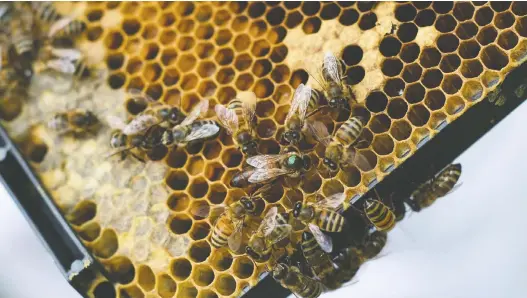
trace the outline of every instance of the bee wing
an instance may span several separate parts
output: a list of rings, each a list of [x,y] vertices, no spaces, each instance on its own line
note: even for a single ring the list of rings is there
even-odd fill
[[[264,217],[258,229],[258,232],[262,232],[265,236],[269,235],[276,226],[277,220],[276,220],[278,212],[278,208],[275,206],[269,209],[269,210]]]
[[[340,84],[341,80],[338,62],[336,57],[334,56],[332,52],[326,52],[325,55],[323,63],[323,68],[327,73],[331,79],[335,82]]]
[[[46,66],[59,72],[67,74],[71,74],[75,73],[75,65],[70,61],[63,59],[55,59],[47,61]]]
[[[309,228],[313,235],[315,239],[324,252],[329,253],[331,253],[333,248],[332,239],[327,235],[322,232],[319,227],[311,223],[310,222],[309,227]]]
[[[355,148],[352,147],[347,150],[346,159],[345,163],[356,165],[358,167],[362,169],[368,169],[372,168],[372,165],[366,157],[366,156],[355,149]]]
[[[247,164],[248,164],[256,168],[268,168],[273,167],[275,163],[279,161],[283,156],[284,155],[276,154],[269,155],[267,154],[262,154],[264,155],[259,155],[251,157],[250,157],[246,160]]]
[[[292,226],[288,224],[283,224],[285,225],[279,225],[275,226],[275,229],[279,229],[283,231],[283,233],[273,239],[272,240],[272,244],[278,243],[279,242],[287,237],[291,234],[292,230]]]
[[[278,168],[269,168],[265,169],[258,169],[249,177],[248,181],[251,183],[259,183],[268,181],[285,174],[289,173],[289,171],[284,169]]]
[[[258,196],[258,195],[267,193],[271,188],[272,184],[266,184],[255,191],[252,195],[254,197]]]
[[[325,124],[320,121],[314,121],[312,122],[308,122],[307,125],[308,129],[310,133],[314,138],[325,146],[327,147],[331,141],[331,137],[329,133]]]
[[[48,37],[52,37],[64,28],[70,23],[72,22],[72,19],[69,17],[65,17],[63,18],[58,20],[51,25],[48,32]]]
[[[191,213],[196,216],[198,217],[205,218],[216,218],[220,216],[225,210],[226,209],[225,205],[220,205],[212,207],[206,204],[205,205],[201,205],[196,208],[191,209]]]
[[[191,124],[202,114],[207,112],[209,105],[209,101],[207,100],[202,100],[195,106],[187,116],[181,123],[180,125],[183,126]]]
[[[185,141],[186,142],[207,138],[212,136],[219,132],[219,126],[218,126],[214,124],[206,124],[192,128],[191,132],[186,136]]]
[[[240,92],[237,97],[241,100],[242,104],[243,118],[244,116],[245,121],[250,124],[253,122],[255,116],[256,104],[257,100],[256,96],[254,92]]]
[[[137,116],[124,127],[122,131],[126,135],[131,135],[136,134],[145,130],[151,126],[157,123],[157,118],[151,115],[142,114]]]
[[[290,118],[295,114],[299,107],[301,99],[303,94],[303,90],[305,86],[302,82],[297,88],[295,91],[290,108],[290,109],[285,119],[285,123],[287,123]]]
[[[117,129],[122,131],[125,128],[126,124],[122,119],[113,115],[109,115],[106,117],[106,121],[111,128],[113,129]]]
[[[324,199],[317,202],[313,205],[324,208],[333,210],[339,208],[344,202],[346,198],[346,196],[344,192],[340,193],[337,193],[329,196]]]
[[[51,52],[54,56],[71,61],[75,61],[81,59],[82,55],[80,51],[76,49],[67,49],[51,48]]]
[[[243,221],[239,221],[236,225],[232,234],[229,236],[228,241],[228,245],[230,249],[234,252],[235,252],[239,251],[242,243],[243,233],[242,234],[244,222]]]
[[[221,104],[217,104],[215,107],[215,111],[217,115],[218,119],[221,123],[231,135],[238,130],[238,126],[239,124],[237,115],[235,111],[227,108]]]

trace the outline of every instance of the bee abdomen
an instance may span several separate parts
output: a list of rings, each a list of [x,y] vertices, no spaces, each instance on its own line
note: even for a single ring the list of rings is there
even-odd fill
[[[37,15],[41,20],[49,22],[50,21],[56,21],[62,17],[56,10],[54,7],[52,2],[44,1],[42,2],[31,2],[31,5],[34,10],[37,14]]]
[[[83,32],[86,28],[86,24],[82,21],[78,20],[73,20],[72,22],[65,27],[57,32],[55,35],[57,37],[63,37],[74,36],[78,35]]]
[[[230,220],[227,218],[219,218],[213,229],[213,231],[211,237],[211,244],[216,248],[220,248],[226,246],[228,242],[228,238],[229,238],[233,231]]]
[[[345,221],[344,217],[338,213],[334,211],[327,210],[324,210],[320,211],[319,216],[316,217],[317,219],[316,225],[320,227],[323,230],[329,232],[340,232],[342,229],[344,225]]]
[[[367,206],[365,211],[368,218],[373,225],[380,231],[388,231],[392,229],[395,225],[395,216],[391,210],[387,206],[382,203],[378,201],[371,201]]]
[[[357,117],[352,117],[344,123],[341,126],[337,131],[335,137],[342,145],[347,147],[353,145],[359,138],[363,130],[364,126],[361,120]]]

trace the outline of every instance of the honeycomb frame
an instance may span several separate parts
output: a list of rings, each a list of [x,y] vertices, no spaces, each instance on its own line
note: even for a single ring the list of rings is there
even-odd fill
[[[228,103],[239,91],[253,90],[259,99],[257,106],[259,147],[260,153],[278,153],[278,142],[294,88],[302,82],[320,88],[310,74],[315,74],[325,51],[334,51],[345,62],[347,78],[368,118],[365,134],[371,145],[360,150],[374,166],[367,168],[353,167],[334,176],[321,172],[301,183],[298,192],[286,185],[280,198],[266,204],[289,210],[292,203],[320,190],[326,195],[344,190],[350,198],[358,198],[400,165],[443,128],[494,91],[510,71],[525,61],[527,50],[527,4],[519,2],[394,3],[300,2],[263,3],[259,2],[195,3],[109,2],[72,5],[64,4],[58,8],[85,21],[89,26],[77,44],[92,64],[108,70],[106,83],[96,82],[78,93],[85,94],[97,89],[96,95],[81,104],[100,115],[136,116],[143,108],[127,98],[125,89],[140,89],[155,99],[181,107],[186,112],[202,98],[211,98],[211,105]],[[108,131],[101,131],[95,139],[78,141],[58,138],[40,123],[52,112],[68,106],[67,95],[44,93],[29,101],[18,117],[3,122],[13,138],[21,144],[39,177],[85,244],[111,274],[119,297],[219,297],[236,296],[257,283],[264,266],[254,267],[247,257],[211,247],[208,238],[214,221],[198,217],[191,212],[201,206],[232,202],[243,194],[242,190],[228,188],[228,181],[241,167],[244,159],[224,130],[216,140],[165,152],[157,161],[143,165],[127,160],[117,165],[100,157],[108,148]],[[318,145],[312,158],[320,165],[323,149]],[[95,297],[108,282],[93,285],[91,295]],[[327,124],[334,130],[345,121],[344,117]]]

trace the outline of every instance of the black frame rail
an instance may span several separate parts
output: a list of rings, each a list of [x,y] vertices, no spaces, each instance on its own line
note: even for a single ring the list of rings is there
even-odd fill
[[[0,124],[0,182],[4,184],[8,192],[45,247],[49,251],[62,274],[79,294],[86,298],[88,290],[98,273],[108,276],[105,271],[84,246],[69,225],[52,199],[44,189],[26,161],[22,156],[20,152],[10,139],[4,128]]]

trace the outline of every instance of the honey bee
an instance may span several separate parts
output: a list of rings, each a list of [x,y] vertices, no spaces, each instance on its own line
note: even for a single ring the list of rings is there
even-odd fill
[[[362,118],[359,116],[353,116],[341,125],[332,138],[330,136],[325,125],[320,122],[314,122],[312,126],[313,134],[318,141],[326,147],[323,162],[324,166],[333,172],[338,171],[340,167],[353,163],[353,161],[358,154],[359,158],[364,162],[368,162],[364,157],[356,152],[353,147],[359,140],[363,130],[364,126]]]
[[[306,298],[316,298],[320,296],[324,289],[323,284],[319,281],[311,278],[305,275],[296,267],[288,265],[284,263],[277,263],[272,269],[271,273],[274,279],[278,282],[284,287],[292,291],[297,297]]]
[[[344,82],[344,74],[341,60],[336,58],[332,52],[326,52],[323,62],[322,71],[322,87],[324,94],[328,101],[328,105],[332,108],[351,110],[351,104],[355,102],[355,97],[349,85]]]
[[[165,146],[170,147],[176,145],[184,145],[192,141],[205,139],[216,135],[219,131],[219,126],[213,120],[207,120],[195,121],[199,116],[207,111],[209,104],[208,100],[203,100],[197,104],[185,119],[179,124],[175,126],[170,130],[167,130],[163,135],[162,142]]]
[[[249,181],[250,176],[257,170],[253,167],[248,167],[237,173],[231,178],[230,182],[230,186],[236,188],[244,188],[248,187],[251,183]]]
[[[50,22],[59,20],[62,16],[57,11],[55,8],[53,3],[48,1],[43,1],[41,2],[31,2],[32,9],[34,10],[39,19],[43,21]]]
[[[336,274],[336,267],[325,249],[323,249],[315,235],[308,232],[304,232],[302,236],[301,248],[305,259],[311,270],[314,276],[324,284],[327,285],[329,280]]]
[[[327,281],[325,285],[329,288],[334,289],[339,288],[345,283],[351,280],[356,274],[360,268],[364,260],[361,253],[359,249],[352,247],[348,247],[341,251],[333,258],[333,262],[337,267],[336,273],[331,279]]]
[[[34,42],[32,33],[33,27],[33,15],[31,10],[22,3],[15,3],[16,7],[15,11],[10,23],[11,41],[12,46],[8,51],[10,63],[13,67],[23,78],[28,79],[32,77],[33,73],[32,63],[34,58],[33,48],[34,50]]]
[[[254,184],[267,183],[281,176],[286,175],[295,178],[308,171],[311,166],[311,159],[306,155],[302,155],[295,152],[289,152],[287,153],[272,155],[260,155],[249,157],[245,162],[254,168],[244,169],[245,172],[250,172],[250,175],[246,173],[239,175],[244,175],[244,177],[240,177],[240,180],[248,175],[247,182]]]
[[[180,108],[166,104],[156,101],[146,94],[136,89],[129,89],[128,92],[131,96],[132,100],[139,104],[140,104],[149,106],[142,112],[138,115],[142,115],[146,114],[155,116],[158,120],[160,125],[164,125],[166,123],[168,127],[173,127],[181,123],[185,119],[185,115],[182,113]]]
[[[64,17],[51,24],[48,33],[48,38],[67,37],[73,37],[77,36],[83,32],[86,28],[86,24],[82,21],[73,19],[69,17]]]
[[[43,63],[44,68],[52,69],[58,72],[72,75],[76,78],[81,79],[89,74],[89,68],[85,63],[81,53],[79,50],[71,48],[55,48],[48,44],[44,46],[39,52],[39,62]]]
[[[274,245],[289,237],[293,228],[289,223],[289,217],[287,213],[279,213],[276,206],[269,209],[257,230],[250,238],[246,248],[246,252],[253,260],[260,261],[268,260],[272,254]]]
[[[211,243],[216,249],[228,245],[231,250],[235,252],[239,251],[242,241],[244,221],[247,216],[260,216],[265,208],[265,203],[263,198],[267,191],[269,191],[270,185],[259,189],[249,196],[245,196],[227,206],[218,206],[212,209],[207,205],[194,211],[194,215],[205,218],[210,217],[216,217],[211,237]],[[213,214],[220,214],[218,216]]]
[[[387,233],[382,231],[377,230],[370,234],[365,242],[361,245],[358,248],[362,257],[364,258],[364,261],[368,259],[372,259],[378,255],[382,250],[385,246],[387,241]]]
[[[305,138],[304,134],[308,132],[310,123],[306,119],[311,115],[308,115],[308,110],[313,111],[317,109],[319,100],[317,93],[312,91],[311,87],[300,84],[294,93],[290,109],[285,119],[285,126],[286,128],[282,136],[285,142],[296,146]]]
[[[341,232],[345,223],[345,219],[341,214],[336,211],[340,208],[339,206],[343,205],[345,200],[345,193],[337,193],[317,202],[309,204],[305,204],[302,202],[296,202],[292,211],[293,217],[303,222],[312,224],[322,230],[328,232]]]
[[[94,133],[96,129],[100,124],[97,118],[93,113],[89,111],[79,110],[70,110],[72,111],[63,112],[55,114],[51,120],[49,120],[48,125],[49,128],[54,130],[60,134],[70,133],[79,134],[88,133],[86,132]]]
[[[462,169],[461,164],[457,163],[458,164],[451,164],[446,167],[435,177],[418,187],[413,193],[410,199],[405,200],[412,210],[417,212],[433,204],[437,199],[446,195],[462,184],[457,184],[461,174]]]
[[[215,111],[220,122],[226,129],[228,133],[234,136],[234,139],[243,154],[249,156],[253,156],[257,154],[257,144],[254,133],[255,122],[256,96],[253,92],[240,92],[237,98],[233,99],[226,107],[220,104],[215,106]]]
[[[112,116],[107,116],[107,121],[114,130],[110,139],[110,147],[119,150],[109,156],[120,154],[122,161],[129,154],[138,160],[144,163],[144,160],[132,151],[135,149],[142,151],[152,150],[158,146],[160,146],[161,138],[165,131],[163,127],[159,126],[155,117],[148,115],[143,115],[143,116],[135,118],[127,124],[126,124],[119,118]]]
[[[379,231],[383,231],[387,232],[394,228],[396,222],[395,215],[391,209],[386,205],[379,200],[369,198],[365,200],[363,207],[365,215],[372,225]]]

